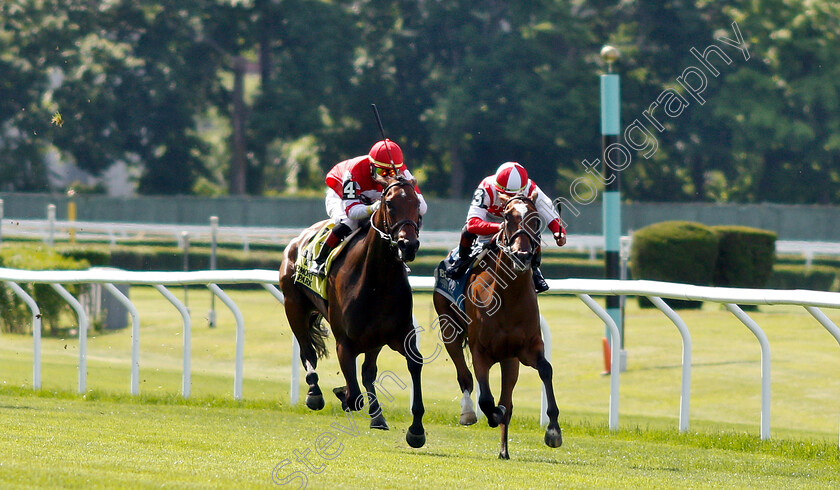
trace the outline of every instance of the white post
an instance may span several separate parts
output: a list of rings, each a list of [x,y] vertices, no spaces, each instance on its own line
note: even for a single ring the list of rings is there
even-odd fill
[[[619,362],[620,352],[620,332],[615,322],[608,313],[587,294],[578,294],[577,296],[605,323],[611,334],[613,340],[611,343],[611,366],[617,366]],[[610,430],[618,430],[619,386],[619,381],[620,369],[611,369],[610,376],[611,380],[609,408],[609,426]]]
[[[215,284],[208,284],[208,288],[216,295],[220,298],[223,303],[231,310],[235,318],[236,324],[235,353],[234,400],[240,400],[242,396],[243,374],[244,342],[244,320],[239,309],[233,301]]]
[[[191,379],[191,373],[190,369],[191,363],[191,331],[190,316],[188,308],[182,303],[168,290],[162,285],[158,284],[153,286],[176,307],[182,316],[183,322],[183,364],[182,387],[182,396],[187,399],[190,395]]]
[[[88,319],[83,307],[79,301],[75,298],[62,286],[56,283],[51,283],[50,286],[69,303],[76,313],[78,318],[79,338],[79,373],[78,390],[79,394],[83,394],[86,390],[86,363],[87,337]]]
[[[55,222],[56,218],[56,206],[53,204],[49,204],[47,209],[47,213],[48,225],[49,226],[47,242],[48,246],[52,247],[54,244]]]
[[[770,350],[769,341],[764,333],[754,320],[747,315],[740,307],[732,303],[726,303],[725,306],[731,312],[745,325],[749,328],[759,341],[761,349],[761,403],[760,436],[761,440],[766,440],[770,438],[770,403],[771,399],[770,354]]]
[[[103,286],[120,302],[129,310],[132,318],[132,338],[131,361],[131,377],[130,381],[131,393],[133,395],[139,394],[139,314],[136,308],[127,296],[124,295],[117,287],[110,283],[104,283]]]
[[[21,297],[31,310],[33,318],[32,322],[33,338],[33,389],[40,389],[41,385],[41,317],[39,308],[33,298],[23,289],[16,283],[7,280],[6,283],[17,295]]]
[[[210,216],[210,223],[211,246],[210,265],[210,270],[216,270],[217,264],[217,239],[219,219],[217,216]],[[215,328],[216,324],[215,295],[211,295],[211,305],[208,317],[209,328]]]
[[[648,297],[677,327],[683,340],[682,363],[682,376],[680,405],[679,430],[682,434],[688,430],[689,422],[690,389],[691,353],[691,337],[687,326],[681,318],[661,298],[653,296]]]

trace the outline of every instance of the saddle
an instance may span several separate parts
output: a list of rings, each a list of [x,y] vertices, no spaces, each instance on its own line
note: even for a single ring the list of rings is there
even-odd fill
[[[295,283],[305,287],[322,298],[327,300],[327,286],[330,270],[334,261],[357,234],[367,227],[361,226],[336,246],[327,257],[326,266],[326,273],[324,278],[310,272],[311,265],[320,252],[327,237],[335,224],[329,221],[320,228],[306,245],[301,248],[295,262],[295,270],[294,279]]]
[[[457,279],[452,279],[446,276],[445,272],[459,257],[459,251],[457,246],[450,251],[446,258],[441,261],[434,271],[434,290],[442,295],[463,311],[466,297],[464,294],[467,284],[467,279],[474,264],[482,258],[491,248],[493,244],[482,244],[476,241],[473,245],[470,255],[469,264],[465,272]]]

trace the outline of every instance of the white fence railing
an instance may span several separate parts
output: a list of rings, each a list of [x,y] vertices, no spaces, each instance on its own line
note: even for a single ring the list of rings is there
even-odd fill
[[[755,335],[761,347],[761,404],[760,437],[768,440],[770,436],[770,355],[768,339],[756,322],[737,305],[796,305],[804,308],[840,343],[840,330],[819,308],[840,308],[840,293],[796,290],[762,290],[707,287],[649,281],[630,281],[583,279],[548,280],[553,294],[575,294],[607,325],[611,333],[611,366],[619,366],[620,333],[618,327],[604,309],[590,296],[629,295],[648,297],[675,324],[682,338],[682,368],[679,431],[688,431],[689,419],[691,368],[691,339],[689,330],[679,316],[661,298],[707,301],[722,304]],[[34,348],[33,363],[33,386],[40,389],[40,314],[37,304],[18,284],[23,283],[48,283],[71,304],[79,318],[79,393],[86,390],[86,341],[88,322],[83,308],[60,284],[99,284],[129,308],[132,318],[132,352],[131,393],[137,395],[139,370],[139,314],[129,300],[113,284],[151,285],[158,289],[181,313],[183,320],[183,396],[188,397],[190,392],[190,316],[186,307],[167,290],[166,286],[205,285],[230,308],[236,321],[236,355],[234,381],[234,399],[242,399],[242,366],[244,350],[244,320],[236,305],[217,284],[260,284],[278,300],[283,301],[282,293],[274,285],[278,278],[276,271],[264,270],[174,272],[132,272],[109,269],[92,269],[84,271],[28,271],[0,268],[0,279],[27,303],[32,312]],[[609,426],[612,431],[618,429],[620,369],[613,369],[610,377]],[[299,347],[295,341],[292,347],[292,377],[290,389],[292,404],[297,401],[299,382]],[[409,277],[414,290],[432,290],[434,283],[432,277]],[[546,330],[547,352],[550,356],[550,342]]]
[[[170,240],[182,247],[185,234],[193,241],[211,242],[214,238],[221,243],[240,244],[247,252],[252,244],[262,244],[276,246],[284,246],[301,233],[301,228],[283,227],[251,227],[221,226],[211,220],[208,225],[157,224],[50,220],[20,220],[0,218],[0,237],[15,237],[36,239],[52,245],[56,240],[67,240],[73,234],[76,241],[108,241],[112,246],[122,241],[139,240]],[[809,267],[815,256],[840,256],[840,243],[819,241],[776,240],[776,253],[802,255]],[[604,235],[583,235],[571,233],[566,248],[588,253],[591,260],[595,260],[598,253],[604,250]],[[453,248],[459,241],[460,231],[437,231],[423,230],[421,239],[424,246]],[[633,236],[623,236],[622,245],[628,253]],[[544,238],[547,244],[553,241],[548,234]]]

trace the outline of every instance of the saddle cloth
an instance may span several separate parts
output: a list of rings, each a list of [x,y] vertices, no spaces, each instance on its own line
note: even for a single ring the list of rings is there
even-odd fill
[[[472,261],[464,274],[459,279],[453,279],[446,277],[445,272],[459,257],[458,246],[450,251],[446,258],[441,261],[434,271],[434,277],[435,281],[434,290],[442,295],[464,312],[464,301],[466,297],[464,293],[467,283],[467,279],[474,264],[479,255],[486,252],[486,248],[478,243],[474,243],[471,253]]]
[[[335,258],[342,252],[346,245],[361,229],[360,227],[352,233],[335,247],[328,256],[326,263],[326,273],[324,277],[320,277],[310,272],[310,268],[321,249],[327,237],[334,226],[334,223],[330,221],[320,228],[306,246],[300,249],[295,264],[294,282],[305,287],[326,300],[327,298],[327,291],[326,291],[330,269]]]

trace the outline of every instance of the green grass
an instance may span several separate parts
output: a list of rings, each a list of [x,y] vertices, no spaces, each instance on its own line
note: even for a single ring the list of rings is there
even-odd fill
[[[192,288],[188,295],[193,320],[192,343],[193,361],[192,396],[185,401],[180,394],[182,334],[180,314],[152,288],[133,287],[130,293],[141,313],[140,397],[129,396],[130,330],[88,334],[88,392],[77,395],[78,344],[76,338],[43,339],[43,389],[32,391],[32,337],[0,335],[0,483],[0,487],[148,487],[270,487],[272,468],[287,458],[291,463],[278,470],[278,479],[301,470],[312,488],[369,486],[374,488],[509,487],[802,488],[840,485],[838,449],[840,346],[803,308],[766,306],[751,314],[770,339],[772,367],[771,440],[760,441],[760,351],[756,338],[728,312],[708,302],[701,311],[680,311],[691,332],[693,345],[690,427],[688,433],[678,434],[681,345],[678,330],[657,310],[639,310],[634,300],[628,300],[625,346],[629,369],[621,374],[619,431],[608,430],[609,377],[601,375],[603,324],[576,298],[540,296],[541,311],[552,327],[554,380],[565,444],[556,450],[544,446],[538,422],[540,383],[535,371],[523,368],[515,394],[510,443],[512,461],[498,461],[498,430],[488,428],[484,420],[469,428],[457,427],[459,394],[452,366],[445,352],[423,368],[427,445],[415,451],[403,439],[409,422],[408,391],[391,384],[394,402],[382,401],[392,431],[371,431],[359,416],[359,435],[348,435],[333,427],[348,421],[332,398],[318,414],[289,404],[290,333],[281,305],[264,291],[229,291],[241,308],[246,323],[243,401],[233,401],[234,317],[217,299],[218,328],[208,329],[209,292]],[[415,316],[428,331],[420,335],[422,352],[430,356],[438,340],[428,329],[434,317],[428,293],[415,295]],[[324,390],[343,384],[331,344],[331,356],[320,363],[319,372]],[[403,358],[384,350],[379,365],[409,383]],[[316,455],[314,445],[325,432],[337,437],[331,449],[343,448],[328,462]],[[321,473],[308,471],[293,453],[305,449]],[[498,368],[492,370],[494,393],[498,394]],[[840,311],[824,310],[837,323]],[[183,289],[172,290],[183,299]]]

